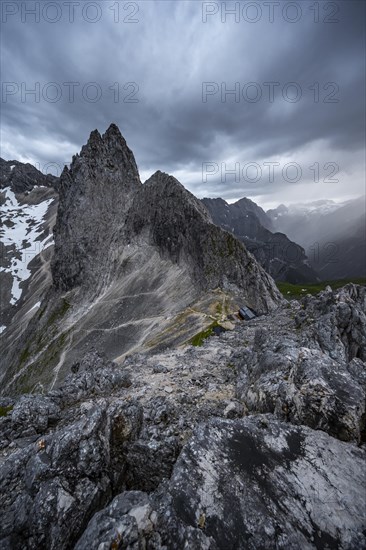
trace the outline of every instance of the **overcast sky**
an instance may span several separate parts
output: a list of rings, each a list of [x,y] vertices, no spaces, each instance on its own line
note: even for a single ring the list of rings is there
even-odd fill
[[[222,197],[230,201],[248,196],[266,208],[285,203],[323,199],[343,200],[365,194],[365,77],[364,73],[365,3],[361,1],[313,2],[205,2],[195,1],[89,2],[3,1],[1,19],[2,108],[1,127],[1,157],[34,163],[46,172],[48,163],[65,164],[79,151],[94,128],[103,133],[112,121],[117,124],[135,155],[143,182],[157,169],[171,173],[198,197]]]

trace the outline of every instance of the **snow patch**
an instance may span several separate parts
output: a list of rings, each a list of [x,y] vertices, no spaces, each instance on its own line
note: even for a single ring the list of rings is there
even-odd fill
[[[0,241],[7,247],[12,246],[16,249],[12,257],[10,267],[4,268],[0,268],[0,271],[10,272],[13,279],[13,283],[11,292],[12,296],[10,303],[13,305],[20,299],[22,292],[20,284],[29,278],[31,273],[28,267],[31,261],[43,250],[53,244],[53,236],[49,235],[42,241],[38,240],[44,229],[45,216],[51,203],[54,201],[54,198],[46,200],[36,205],[21,205],[19,204],[13,191],[9,188],[5,188],[5,202],[2,208],[2,221],[3,225],[0,230]]]

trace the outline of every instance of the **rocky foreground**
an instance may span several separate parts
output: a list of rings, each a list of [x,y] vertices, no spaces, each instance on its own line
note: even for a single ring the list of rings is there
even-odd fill
[[[0,419],[0,549],[88,549],[209,550],[251,549],[366,548],[365,494],[366,288],[350,284],[338,292],[327,289],[318,296],[282,305],[275,312],[237,325],[235,330],[207,339],[201,347],[186,346],[153,355],[130,355],[121,367],[102,358],[92,351],[72,367],[73,372],[60,387],[44,395],[24,395],[16,400],[1,398],[3,415]]]

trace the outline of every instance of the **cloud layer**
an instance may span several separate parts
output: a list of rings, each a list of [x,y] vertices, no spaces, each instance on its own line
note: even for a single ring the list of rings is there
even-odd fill
[[[3,157],[38,163],[42,170],[57,171],[57,165],[68,163],[96,127],[103,133],[112,121],[117,123],[134,152],[143,180],[158,168],[171,173],[198,196],[222,196],[230,201],[247,195],[265,205],[318,198],[346,198],[364,193],[365,86],[364,77],[364,3],[359,1],[319,2],[199,2],[195,1],[89,2],[60,2],[2,2],[2,88],[1,153]]]

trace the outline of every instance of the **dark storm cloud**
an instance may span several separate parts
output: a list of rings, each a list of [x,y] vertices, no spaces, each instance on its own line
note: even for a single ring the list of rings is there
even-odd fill
[[[87,2],[75,4],[74,22],[70,22],[70,9],[66,2],[58,1],[62,16],[55,24],[45,20],[55,17],[51,1],[48,13],[42,15],[43,2],[5,2],[8,12],[18,7],[20,11],[2,21],[2,81],[16,93],[3,97],[2,121],[2,155],[8,157],[37,160],[40,164],[69,162],[95,127],[103,132],[113,120],[119,125],[135,155],[143,176],[159,168],[174,174],[198,195],[222,196],[232,199],[242,196],[277,196],[288,191],[289,182],[280,178],[270,186],[264,177],[257,181],[222,181],[222,163],[229,169],[239,162],[241,171],[246,162],[259,163],[277,159],[281,165],[289,161],[296,162],[304,168],[297,190],[303,194],[302,184],[311,182],[308,166],[337,160],[340,170],[351,175],[354,193],[359,193],[364,141],[364,49],[364,2],[353,1],[329,3],[339,11],[333,16],[338,22],[324,22],[325,17],[332,18],[331,10],[319,2],[319,22],[314,22],[315,13],[309,8],[311,2],[282,3],[275,8],[274,23],[269,22],[267,7],[257,1],[262,16],[256,24],[246,21],[241,14],[247,2],[240,2],[240,21],[229,15],[224,23],[221,19],[224,3],[176,2],[120,2],[119,21],[114,23],[116,2]],[[220,168],[218,173],[202,181],[202,164],[206,162],[216,163]],[[21,21],[21,7],[33,8],[40,4],[40,22],[35,22],[33,16],[24,14],[25,22]],[[222,102],[221,88],[233,89],[239,83],[240,96],[227,95]],[[282,13],[285,7],[288,18],[294,18],[296,5],[303,12],[298,22],[290,23]],[[255,102],[250,101],[256,88],[245,86],[253,81],[263,96]],[[212,83],[210,89],[216,92],[202,100],[203,83]],[[41,90],[39,101],[25,91],[35,87],[38,82]],[[84,19],[94,18],[93,4],[99,5],[100,17],[94,24]],[[219,12],[202,21],[202,9]],[[269,82],[275,82],[273,102],[269,100]],[[312,186],[316,196],[330,190]],[[62,93],[60,101],[51,102],[58,88]],[[98,89],[102,95],[98,101],[91,102]],[[301,91],[301,98],[294,103],[294,94]],[[225,2],[228,8],[236,7],[236,2]],[[342,188],[333,185],[334,192],[339,195]],[[73,101],[70,85],[75,82]],[[89,3],[90,11],[81,12]]]

